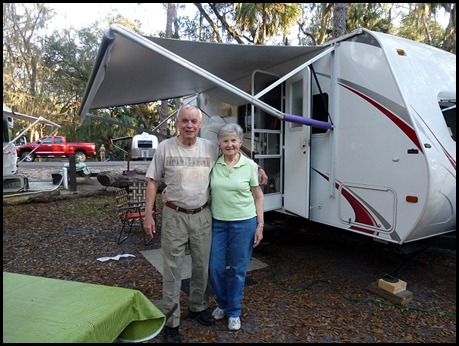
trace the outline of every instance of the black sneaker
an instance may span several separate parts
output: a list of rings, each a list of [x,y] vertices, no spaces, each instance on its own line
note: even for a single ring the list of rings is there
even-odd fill
[[[214,324],[215,322],[215,320],[211,313],[207,310],[204,310],[200,312],[194,312],[190,310],[189,309],[190,316],[201,324],[206,326],[210,326]]]
[[[165,343],[181,343],[181,337],[179,333],[179,327],[172,328],[166,326],[165,329]]]

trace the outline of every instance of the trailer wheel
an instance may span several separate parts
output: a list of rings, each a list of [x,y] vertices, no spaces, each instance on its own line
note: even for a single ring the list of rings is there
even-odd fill
[[[80,160],[78,161],[80,162],[84,162],[86,159],[86,153],[84,151],[78,150],[80,151],[76,151],[75,154],[76,159]]]
[[[35,156],[34,154],[29,152],[30,151],[26,151],[21,154],[21,159],[25,162],[31,162],[35,161]]]

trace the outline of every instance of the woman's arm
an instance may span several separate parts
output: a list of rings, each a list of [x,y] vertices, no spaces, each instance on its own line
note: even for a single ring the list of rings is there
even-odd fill
[[[262,190],[260,186],[255,186],[251,188],[255,204],[257,216],[257,226],[254,241],[253,247],[255,248],[261,241],[263,237],[264,217],[264,195]]]

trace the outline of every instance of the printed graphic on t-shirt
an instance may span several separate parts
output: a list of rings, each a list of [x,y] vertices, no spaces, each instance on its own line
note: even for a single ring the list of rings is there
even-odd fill
[[[175,166],[196,167],[211,167],[212,164],[210,158],[206,158],[184,157],[166,157],[165,164],[167,166]]]

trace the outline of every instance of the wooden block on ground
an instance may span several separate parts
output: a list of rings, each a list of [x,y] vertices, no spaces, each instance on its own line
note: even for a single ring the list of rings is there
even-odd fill
[[[379,287],[391,293],[395,294],[406,290],[407,284],[405,281],[399,279],[383,278],[378,280],[378,287]]]
[[[392,293],[378,286],[378,281],[376,281],[368,286],[367,289],[379,295],[395,304],[401,305],[405,305],[409,303],[413,300],[413,293],[407,290],[397,293]]]

